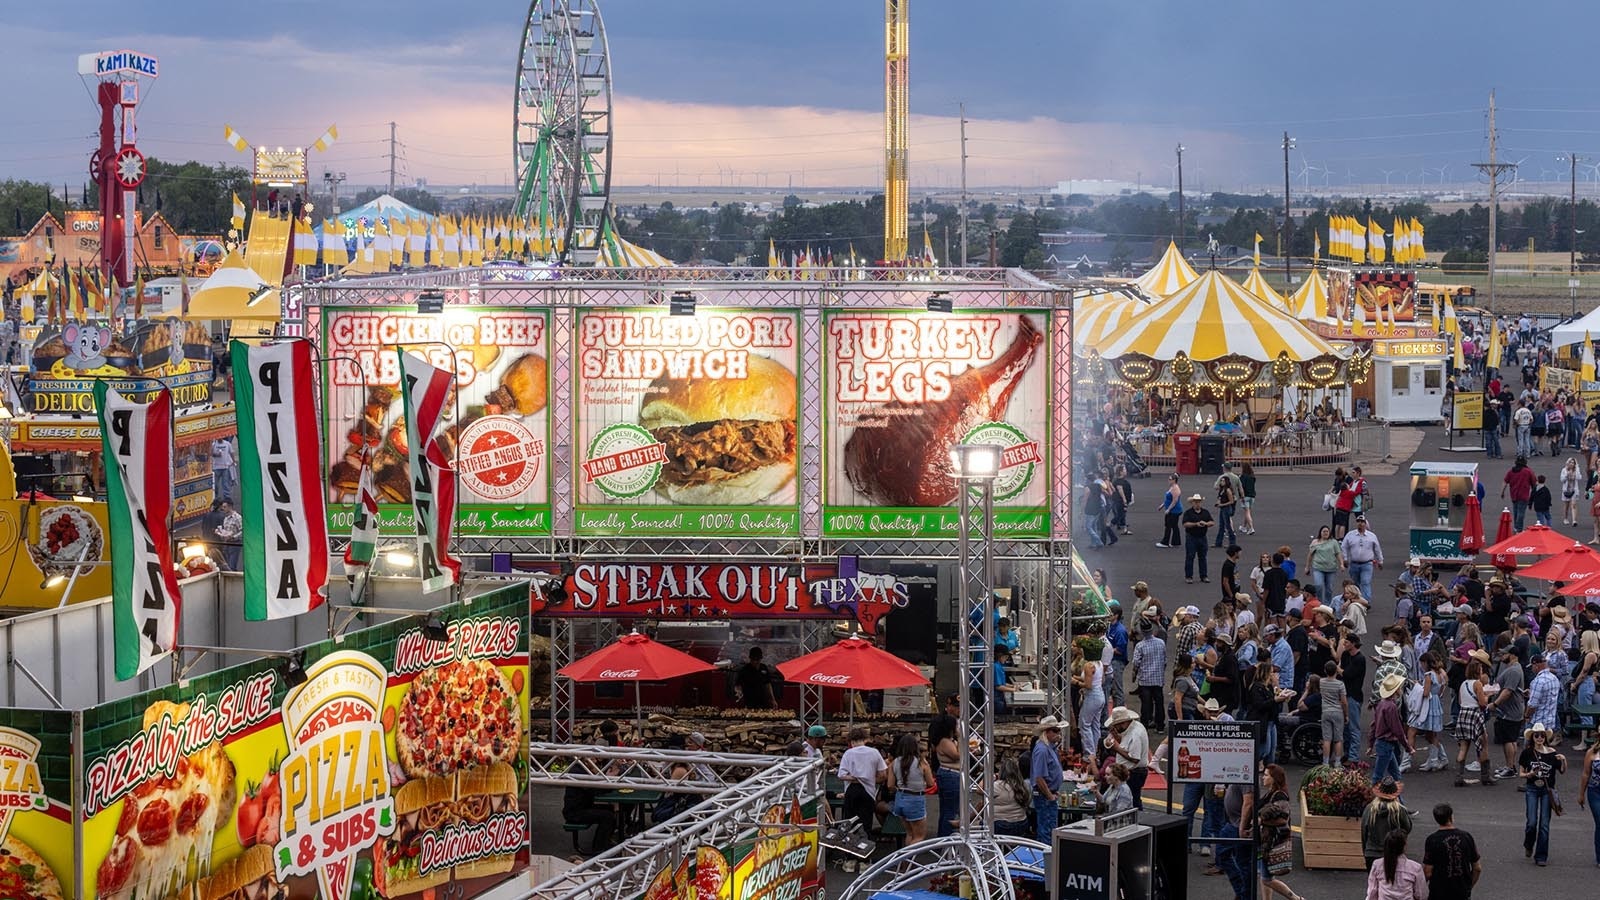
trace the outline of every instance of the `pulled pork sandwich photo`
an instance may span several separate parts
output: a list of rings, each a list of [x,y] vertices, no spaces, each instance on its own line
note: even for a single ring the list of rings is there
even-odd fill
[[[706,379],[658,378],[649,386],[638,422],[665,446],[666,458],[657,489],[678,505],[748,505],[762,502],[793,481],[796,468],[797,387],[794,374],[781,364],[750,354],[744,379]]]

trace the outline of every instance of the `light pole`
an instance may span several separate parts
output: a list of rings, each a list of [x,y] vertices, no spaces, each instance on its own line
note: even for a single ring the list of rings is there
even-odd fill
[[[995,775],[993,748],[994,670],[990,658],[994,653],[993,482],[999,471],[1002,450],[1001,446],[959,444],[950,449],[951,463],[960,488],[958,553],[960,569],[958,592],[963,620],[960,665],[965,684],[959,693],[963,728],[961,774],[961,794],[966,799],[975,796],[972,774],[976,767],[982,790],[991,790]],[[993,804],[984,803],[979,838],[993,838]],[[960,821],[963,841],[970,843],[974,837],[972,817],[965,814]],[[976,515],[973,506],[973,488],[979,493],[981,502]],[[973,653],[974,645],[984,648],[981,657]],[[981,687],[981,701],[975,694],[974,687]],[[974,540],[980,545],[974,557]]]
[[[1576,268],[1576,241],[1578,232],[1576,228],[1576,168],[1580,160],[1578,154],[1570,153],[1565,156],[1557,157],[1558,161],[1568,161],[1570,168],[1569,223],[1569,291],[1571,299],[1571,315],[1575,318],[1577,314],[1577,290],[1579,286]]]
[[[1284,219],[1282,235],[1282,247],[1285,277],[1285,292],[1293,291],[1291,260],[1290,175],[1290,150],[1295,148],[1295,140],[1285,131],[1283,136],[1284,210]]]
[[[1177,168],[1178,205],[1178,224],[1179,228],[1178,247],[1181,257],[1184,244],[1185,233],[1183,178],[1183,154],[1186,148],[1181,142],[1176,146]]]
[[[338,200],[338,186],[347,180],[347,173],[341,172],[324,171],[323,178],[326,187],[331,195],[331,212],[336,218],[340,211]]]

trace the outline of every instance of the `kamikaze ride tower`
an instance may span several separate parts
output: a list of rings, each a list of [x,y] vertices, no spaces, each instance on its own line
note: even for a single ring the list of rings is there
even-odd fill
[[[147,173],[145,159],[136,146],[136,111],[141,99],[141,82],[159,77],[158,58],[128,49],[80,55],[78,62],[79,76],[95,82],[94,96],[100,111],[99,145],[91,159],[89,170],[97,188],[101,218],[100,241],[100,268],[108,284],[113,281],[124,286],[132,284],[131,270],[134,264],[135,216],[135,192]]]

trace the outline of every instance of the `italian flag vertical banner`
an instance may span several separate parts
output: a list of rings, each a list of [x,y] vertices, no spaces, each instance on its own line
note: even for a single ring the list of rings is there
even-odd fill
[[[397,348],[402,366],[402,386],[406,419],[406,429],[419,560],[424,593],[437,592],[459,581],[460,562],[449,555],[449,548],[456,507],[456,474],[436,437],[446,406],[452,395],[453,375],[430,364],[421,358]]]
[[[238,424],[240,469],[240,511],[245,525],[242,540],[241,565],[244,577],[245,619],[252,621],[285,618],[312,611],[324,602],[329,565],[329,545],[320,469],[321,445],[315,402],[314,365],[310,343],[291,339],[257,346],[234,340],[231,346]]]
[[[122,681],[138,675],[175,650],[181,602],[173,561],[171,517],[174,446],[171,392],[162,388],[148,404],[135,402],[100,381],[94,388],[103,449],[111,553],[115,676]]]
[[[351,605],[360,605],[363,599],[379,534],[379,510],[369,453],[363,452],[357,488],[357,498],[350,538],[344,556],[345,569],[350,582]]]

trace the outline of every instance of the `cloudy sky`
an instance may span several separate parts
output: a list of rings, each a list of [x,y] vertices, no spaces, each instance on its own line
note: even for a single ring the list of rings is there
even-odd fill
[[[1498,88],[1503,151],[1529,181],[1565,179],[1558,155],[1573,151],[1600,163],[1600,97],[1592,97],[1589,43],[1600,25],[1600,5],[1584,0],[1525,0],[1511,9],[1479,0],[1386,3],[1351,0],[1333,6],[1274,0],[912,0],[912,180],[915,187],[953,186],[958,178],[957,104],[967,103],[971,183],[1041,185],[1069,179],[1110,178],[1169,186],[1176,143],[1184,143],[1186,186],[1231,190],[1281,179],[1283,130],[1298,141],[1291,163],[1297,184],[1374,184],[1473,179],[1467,164],[1485,157],[1487,92]],[[96,119],[88,92],[74,73],[78,53],[127,47],[159,55],[163,70],[140,111],[140,147],[159,158],[245,162],[220,140],[224,122],[258,145],[308,145],[330,123],[338,123],[342,142],[311,167],[345,170],[354,185],[387,180],[388,121],[398,123],[401,178],[451,184],[510,181],[512,88],[526,4],[501,0],[276,0],[270,4],[184,0],[75,0],[69,3],[0,3],[6,127],[0,131],[0,176],[82,183]],[[815,0],[805,5],[756,0],[601,0],[609,34],[615,89],[616,179],[622,184],[867,185],[881,178],[882,4],[879,0]]]

